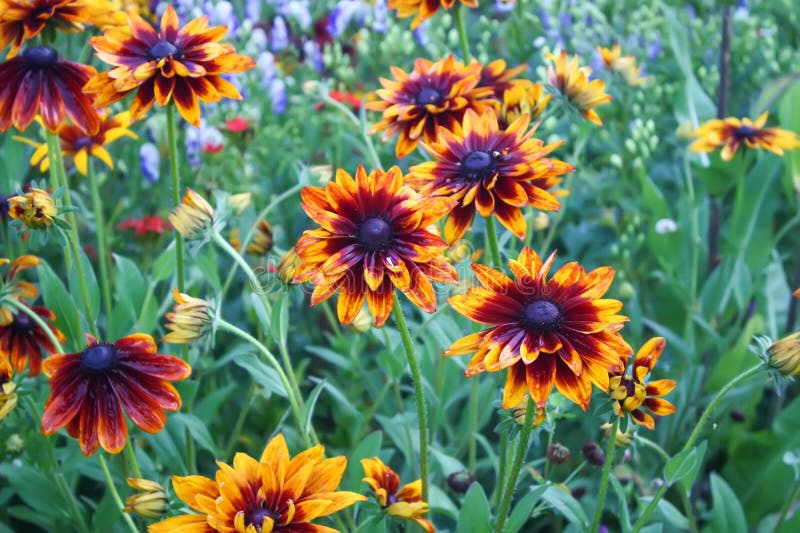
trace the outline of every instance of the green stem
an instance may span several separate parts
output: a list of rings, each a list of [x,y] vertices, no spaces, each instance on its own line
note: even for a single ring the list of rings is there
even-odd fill
[[[55,154],[61,150],[60,141],[59,137],[55,134],[51,134],[48,132],[46,137],[48,150],[47,153],[49,165],[49,174],[50,186],[53,191],[55,191],[59,188],[58,165],[57,159]],[[65,265],[68,272],[71,264],[71,253],[68,243],[64,248],[63,252],[65,259]]]
[[[502,490],[505,480],[507,456],[509,445],[508,432],[503,432],[500,437],[498,463],[498,472],[495,490],[495,507],[499,506],[502,495]]]
[[[129,469],[132,473],[134,478],[143,478],[136,458],[132,440],[129,435],[124,451],[125,458]]]
[[[216,244],[228,255],[233,259],[248,276],[252,290],[258,292],[262,297],[263,295],[259,290],[260,282],[258,278],[251,268],[244,259],[230,244],[230,243],[215,231],[212,238],[215,244]],[[267,304],[264,311],[269,312],[270,308]]]
[[[100,195],[99,186],[95,172],[93,163],[90,158],[87,164],[87,175],[91,191],[93,207],[95,218],[96,234],[98,257],[101,281],[101,289],[105,311],[107,328],[111,321],[112,304],[109,259],[105,223],[103,212],[103,206]]]
[[[530,436],[532,432],[534,416],[536,404],[533,400],[529,398],[524,421],[516,451],[510,472],[509,472],[500,506],[498,511],[495,532],[502,533],[507,519],[516,485],[528,447]]]
[[[242,407],[241,407],[227,443],[224,449],[222,457],[226,459],[230,457],[238,440],[250,409],[251,404],[257,388],[255,381],[251,380],[251,383],[246,394]]]
[[[724,386],[718,392],[706,408],[698,422],[694,430],[678,454],[690,449],[700,434],[705,424],[708,420],[716,407],[725,395],[736,386],[748,378],[760,372],[763,368],[763,364],[759,364],[743,372],[731,380]],[[649,503],[638,520],[633,526],[632,533],[638,533],[644,526],[649,517],[655,510],[659,501],[665,494],[671,485],[664,483]]]
[[[16,252],[14,248],[14,244],[11,239],[11,234],[9,230],[8,220],[4,217],[2,220],[2,226],[4,241],[9,258],[13,258],[16,257]]]
[[[383,166],[365,124],[346,106],[330,97],[326,89],[324,89],[321,96],[322,100],[327,104],[341,111],[355,126],[359,128],[365,144],[367,155],[371,160],[374,169],[382,170]]]
[[[21,304],[17,301],[11,298],[7,298],[2,301],[5,304],[28,316],[45,334],[56,349],[58,353],[64,353],[63,348],[52,330],[39,315],[27,306]]]
[[[476,437],[478,430],[478,383],[477,379],[472,379],[471,384],[469,402],[469,426],[468,449],[468,471],[474,475],[476,471],[477,453],[477,441]]]
[[[793,503],[797,499],[800,494],[800,479],[796,479],[793,486],[793,490],[791,491],[790,495],[784,503],[781,509],[781,511],[778,519],[773,530],[777,532],[787,517],[788,513],[791,508]]]
[[[604,504],[609,481],[611,466],[613,462],[617,433],[619,426],[619,421],[620,417],[614,416],[615,419],[612,425],[609,437],[604,466],[602,474],[601,483],[595,510],[591,532],[598,533]]]
[[[175,113],[175,105],[171,104],[166,107],[167,119],[167,130],[172,192],[173,206],[177,206],[181,201],[180,178],[178,160],[177,137],[177,131]],[[184,244],[183,237],[177,230],[174,232],[176,245],[176,267],[178,291],[184,292]]]
[[[327,299],[321,303],[321,307],[331,328],[333,332],[335,337],[339,340],[343,339],[342,333],[340,325],[333,312]]]
[[[499,248],[496,229],[496,224],[493,216],[486,217],[486,231],[487,243],[489,250],[491,260],[495,268],[502,268],[502,261]]]
[[[469,63],[471,59],[463,12],[463,10],[460,5],[457,5],[455,11],[455,16],[462,56],[462,59],[465,64]]]
[[[107,486],[117,507],[121,513],[130,530],[134,533],[138,533],[138,529],[129,514],[124,511],[124,504],[115,486],[113,477],[112,477],[105,459],[104,454],[98,454],[101,468],[103,471]]]
[[[293,389],[283,369],[274,356],[265,346],[254,337],[248,333],[220,318],[217,323],[218,328],[238,336],[253,345],[264,357],[277,373],[283,385],[288,398],[291,405],[292,411],[297,423],[299,432],[303,437],[306,447],[311,447],[312,443],[310,438],[304,427],[302,413],[299,401],[296,397]]]
[[[428,470],[427,407],[425,402],[419,365],[414,350],[411,338],[399,299],[395,298],[394,305],[394,315],[398,325],[411,372],[413,382],[419,425],[420,473],[422,489],[422,501],[428,502]]]

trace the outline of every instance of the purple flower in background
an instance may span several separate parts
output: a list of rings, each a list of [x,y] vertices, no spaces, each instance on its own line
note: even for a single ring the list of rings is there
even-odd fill
[[[651,45],[648,48],[647,56],[650,61],[656,60],[660,54],[662,49],[662,43],[660,35],[656,35],[655,39]]]
[[[247,45],[250,54],[255,55],[260,53],[266,50],[269,44],[267,35],[265,31],[262,27],[254,27],[251,33],[250,39]]]
[[[285,113],[288,105],[288,100],[285,83],[279,78],[275,78],[270,81],[268,88],[272,105],[273,112],[279,115]]]
[[[373,15],[372,30],[378,33],[385,33],[388,28],[388,11],[385,0],[376,0],[373,9]]]
[[[140,169],[142,174],[146,180],[152,183],[156,183],[159,179],[160,159],[160,155],[158,149],[155,144],[148,142],[142,145],[139,152],[140,160]]]
[[[549,14],[543,9],[539,9],[539,19],[541,23],[543,28],[546,32],[551,31],[552,27]]]
[[[361,0],[340,0],[332,10],[328,18],[327,29],[328,33],[335,37],[341,35],[347,28],[352,23],[359,27],[363,26],[365,20],[369,12],[369,7]]]
[[[495,0],[494,7],[495,11],[500,14],[504,14],[513,11],[515,4],[514,2],[505,1],[501,0]]]
[[[201,155],[203,151],[215,148],[224,144],[224,139],[222,134],[218,129],[208,126],[205,119],[201,119],[201,124],[199,128],[195,128],[191,127],[186,130],[186,136],[185,143],[189,165],[193,168],[200,166],[201,162]]]
[[[324,63],[321,51],[317,43],[311,39],[303,43],[303,49],[307,63],[311,65],[317,72],[322,73],[324,70]]]
[[[229,34],[234,34],[238,28],[239,23],[234,11],[232,4],[226,0],[222,0],[208,9],[209,19],[211,26],[227,26]]]
[[[589,78],[592,79],[597,77],[597,72],[606,68],[605,64],[599,51],[595,48],[592,53],[591,59],[589,64],[592,69],[592,74]]]
[[[277,16],[273,22],[271,37],[271,49],[275,52],[279,52],[287,48],[289,44],[289,35],[287,26],[285,21],[282,16]]]
[[[261,73],[262,81],[268,81],[277,76],[277,74],[275,62],[273,54],[265,51],[258,55],[256,59],[256,68]]]
[[[428,21],[426,20],[415,29],[411,32],[415,40],[420,47],[426,47],[430,41],[428,34]]]
[[[285,17],[295,20],[299,24],[302,29],[306,30],[311,27],[312,21],[312,17],[308,7],[307,2],[295,1],[291,1],[280,4],[279,13]]]
[[[246,0],[245,5],[245,14],[246,18],[255,24],[255,23],[259,21],[261,13],[261,8],[262,0]]]

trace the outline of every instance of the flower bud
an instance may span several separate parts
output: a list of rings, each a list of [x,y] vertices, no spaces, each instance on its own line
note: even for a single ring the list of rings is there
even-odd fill
[[[476,481],[475,477],[467,471],[457,472],[450,474],[447,478],[447,483],[450,489],[458,493],[466,493],[470,486],[472,484]]]
[[[9,217],[20,220],[26,227],[33,229],[42,229],[53,225],[53,219],[58,213],[54,200],[47,191],[35,188],[31,188],[29,191],[22,195],[12,197],[8,199],[9,209]]]
[[[167,322],[165,327],[171,331],[163,338],[163,342],[177,344],[187,343],[202,338],[211,328],[215,314],[213,307],[210,302],[200,298],[195,298],[174,289],[173,294],[176,304],[173,308],[173,312],[166,314]]]
[[[769,365],[788,377],[800,375],[800,331],[781,339],[770,346],[767,351],[769,358]]]
[[[516,423],[523,426],[525,420],[529,396],[525,395],[520,403],[516,407],[512,408],[512,415]],[[536,406],[532,427],[539,427],[546,419],[546,408]]]
[[[605,456],[599,445],[595,442],[590,440],[584,443],[582,447],[582,451],[585,458],[589,463],[595,466],[603,466],[605,462]]]
[[[247,192],[232,195],[228,198],[228,202],[230,207],[236,215],[241,215],[251,205],[252,201],[252,193]]]
[[[211,227],[215,213],[213,208],[202,196],[190,189],[188,189],[181,203],[175,207],[168,217],[171,224],[184,238],[189,239],[199,236],[202,232]]]
[[[16,385],[12,380],[13,373],[10,360],[6,358],[0,365],[0,422],[13,411],[17,404],[18,400],[16,390]]]
[[[615,441],[615,446],[620,447],[625,447],[629,444],[633,437],[632,429],[630,426],[627,431],[623,432],[618,429],[617,430]],[[612,425],[611,423],[605,423],[600,427],[605,433],[606,439],[610,438]]]
[[[128,478],[127,483],[138,492],[125,500],[126,505],[123,510],[128,513],[135,513],[146,518],[153,519],[157,519],[164,515],[167,509],[168,502],[165,491],[161,485],[153,481],[139,478]]]
[[[273,232],[271,226],[267,221],[262,219],[258,223],[252,242],[247,246],[247,252],[253,255],[261,256],[266,254],[273,248]]]
[[[566,462],[570,459],[571,455],[570,449],[560,443],[557,442],[552,444],[548,448],[547,453],[547,457],[550,462],[557,464],[562,464]]]
[[[292,247],[281,259],[278,264],[277,271],[278,277],[285,283],[292,283],[297,268],[300,263],[300,259],[295,250]]]
[[[350,330],[360,333],[365,333],[369,331],[372,327],[373,321],[372,317],[369,312],[362,308],[358,313],[355,318],[348,326]]]

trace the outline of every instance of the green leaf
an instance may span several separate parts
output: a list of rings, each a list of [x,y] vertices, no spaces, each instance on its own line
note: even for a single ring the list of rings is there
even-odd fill
[[[272,327],[271,330],[272,335],[276,342],[285,347],[288,333],[288,298],[286,297],[286,293],[282,293],[277,299],[272,307],[271,320]]]
[[[84,280],[83,281],[88,293],[88,302],[83,302],[83,295],[81,287],[81,283],[78,277],[78,272],[77,265],[73,263],[70,273],[69,286],[70,290],[73,295],[77,295],[76,302],[81,302],[82,308],[85,312],[87,305],[92,317],[97,321],[99,312],[99,292],[98,283],[94,271],[90,262],[83,250],[79,248],[79,254],[82,267]]]
[[[483,489],[479,483],[473,483],[465,495],[459,515],[456,529],[456,533],[484,533],[491,530],[490,504],[489,503]]]
[[[65,520],[69,520],[66,510],[66,504],[52,477],[45,475],[32,467],[23,465],[15,466],[7,463],[0,465],[0,474],[7,479],[8,483],[14,487],[20,499],[33,509],[37,515],[45,517],[47,522],[60,523]]]
[[[347,472],[348,489],[354,491],[359,491],[361,484],[361,480],[364,476],[361,460],[378,456],[381,448],[383,433],[379,430],[371,433],[358,443],[355,449],[350,455],[348,459]]]
[[[664,474],[666,482],[671,485],[677,481],[682,479],[697,470],[699,461],[696,447],[692,448],[681,452],[670,459],[664,466]]]
[[[287,393],[276,370],[263,361],[255,353],[247,353],[240,356],[234,360],[235,364],[248,371],[255,381],[266,390],[285,398],[287,397]]]
[[[631,532],[632,526],[630,519],[630,514],[628,508],[628,503],[626,494],[622,485],[616,476],[611,475],[609,478],[610,483],[614,491],[618,501],[618,517],[621,527],[623,533]]]
[[[114,262],[114,268],[115,304],[112,310],[112,316],[108,325],[109,337],[114,339],[122,337],[130,333],[135,324],[143,305],[147,286],[144,276],[134,262],[124,256],[113,254]]]
[[[70,294],[61,280],[53,271],[47,263],[42,263],[37,269],[41,294],[45,303],[56,315],[55,325],[66,335],[67,341],[63,348],[76,350],[83,345],[83,333],[80,318],[77,307]]]
[[[153,282],[159,282],[169,279],[175,272],[176,267],[175,260],[175,243],[173,240],[165,250],[157,257],[153,263],[151,275]]]
[[[325,387],[325,381],[323,380],[316,385],[306,400],[303,416],[303,425],[305,434],[309,434],[312,426],[313,412],[316,404],[322,391]]]
[[[548,485],[540,485],[532,490],[519,501],[511,513],[505,527],[505,533],[516,533],[521,530],[530,516],[535,505],[540,499],[544,493],[548,489]]]
[[[710,521],[704,531],[726,533],[747,533],[747,524],[742,506],[737,496],[723,478],[715,473],[711,473],[710,480],[713,506],[710,515]]]
[[[582,531],[586,531],[590,528],[589,520],[584,510],[579,502],[568,492],[551,484],[541,497],[554,509],[564,516],[568,521],[576,526]]]
[[[208,451],[215,457],[219,456],[219,451],[204,423],[197,416],[186,413],[177,413],[172,416],[175,421],[185,427],[188,431],[188,433],[200,446]]]

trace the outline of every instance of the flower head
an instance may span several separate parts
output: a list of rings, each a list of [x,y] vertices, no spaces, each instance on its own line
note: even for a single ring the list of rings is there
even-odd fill
[[[640,86],[652,81],[651,77],[643,75],[643,68],[637,66],[637,62],[635,56],[621,56],[621,46],[616,44],[610,49],[597,46],[597,49],[606,68],[622,76],[629,86]]]
[[[0,357],[0,421],[2,421],[6,416],[12,412],[18,403],[18,399],[16,391],[16,384],[12,381],[13,375],[13,371],[9,360]]]
[[[538,118],[546,109],[552,97],[550,94],[545,94],[543,85],[526,80],[522,80],[504,91],[502,98],[502,104],[499,115],[500,121],[506,126],[512,123],[516,120],[523,114],[527,114],[532,121]]]
[[[547,190],[560,181],[560,176],[573,170],[572,166],[558,160],[544,157],[563,143],[558,142],[547,145],[532,136],[535,130],[528,130],[529,122],[527,115],[521,116],[504,131],[500,131],[496,115],[490,111],[480,115],[468,109],[462,124],[456,123],[454,130],[439,128],[438,141],[422,146],[436,160],[416,165],[410,169],[407,181],[424,196],[444,196],[457,202],[445,224],[445,240],[451,243],[461,238],[469,228],[476,212],[485,217],[496,215],[501,224],[519,238],[523,239],[528,228],[521,209],[528,206],[547,211],[559,211],[559,201]]]
[[[83,85],[97,72],[92,67],[68,61],[60,57],[56,50],[46,46],[36,45],[29,47],[21,54],[0,64],[0,80],[4,80],[0,88],[0,131],[7,131],[12,125],[19,130],[25,130],[31,123],[37,114],[41,116],[46,129],[55,134],[63,124],[65,115],[79,128],[85,132],[92,134],[98,130],[100,122],[91,98],[82,92]]]
[[[415,61],[414,70],[409,74],[396,67],[390,68],[396,81],[380,78],[383,88],[375,92],[380,100],[367,103],[367,108],[383,112],[383,119],[373,127],[372,133],[383,131],[384,141],[398,132],[399,135],[395,151],[397,157],[401,158],[411,153],[422,139],[429,143],[436,141],[438,127],[443,126],[451,130],[462,119],[467,109],[482,112],[492,107],[493,88],[480,86],[481,64],[476,62],[466,66],[454,59],[452,55],[435,63],[421,58]]]
[[[332,531],[328,528],[310,523],[315,519],[332,514],[366,498],[356,493],[336,490],[345,471],[347,460],[342,456],[324,459],[324,446],[318,445],[291,458],[283,435],[279,434],[269,442],[258,460],[243,453],[236,453],[232,467],[218,460],[215,479],[197,475],[171,477],[175,494],[197,513],[180,515],[149,526],[149,533],[170,533],[175,531],[238,532],[252,533],[265,532],[283,533]]]
[[[239,91],[221,75],[245,71],[256,66],[253,59],[236,53],[232,46],[219,43],[228,31],[224,26],[208,28],[208,17],[199,17],[181,28],[174,7],[169,4],[161,19],[160,31],[154,30],[150,24],[133,12],[128,13],[130,31],[108,28],[102,36],[90,38],[90,43],[97,52],[97,57],[115,67],[94,76],[83,89],[96,98],[96,107],[105,107],[136,91],[130,109],[133,120],[139,120],[156,102],[163,107],[173,100],[180,114],[193,126],[200,127],[200,110],[198,100],[205,102],[217,102],[223,98],[242,99]]]
[[[54,200],[47,191],[35,188],[32,188],[23,194],[9,198],[9,214],[11,218],[19,220],[27,227],[33,229],[41,229],[49,227],[53,224],[53,219],[58,213]]]
[[[800,375],[800,332],[796,332],[781,339],[769,346],[767,352],[769,359],[769,365],[777,370],[785,376],[791,377]]]
[[[325,188],[307,187],[302,191],[302,209],[321,227],[305,232],[294,248],[302,261],[294,277],[295,283],[310,281],[315,285],[311,300],[313,306],[339,292],[337,309],[339,320],[344,324],[350,323],[357,315],[365,299],[378,327],[383,326],[393,308],[395,287],[405,293],[414,304],[427,312],[434,312],[436,305],[436,297],[431,281],[456,283],[457,273],[442,255],[447,245],[428,228],[444,215],[451,204],[440,199],[422,197],[403,182],[402,171],[396,166],[385,172],[376,169],[369,176],[361,164],[357,170],[355,179],[343,170],[337,170],[335,182],[329,182]]]
[[[677,384],[674,380],[667,379],[659,380],[646,384],[644,379],[650,373],[660,357],[666,345],[665,339],[659,337],[654,337],[647,341],[637,353],[633,363],[631,375],[626,375],[625,369],[618,372],[611,372],[609,383],[609,395],[615,401],[614,410],[618,416],[623,416],[625,412],[630,413],[635,423],[642,425],[650,429],[654,429],[655,422],[652,416],[642,410],[642,405],[658,416],[665,416],[675,412],[674,405],[659,397],[664,396],[673,390]]]
[[[548,66],[549,83],[561,93],[564,98],[581,113],[584,118],[602,127],[602,122],[598,114],[594,111],[595,107],[606,104],[612,101],[612,97],[604,92],[606,84],[601,80],[595,79],[590,82],[588,79],[592,71],[589,66],[579,67],[579,60],[577,55],[569,59],[567,52],[563,50],[558,57],[552,54],[546,54],[546,58],[552,61],[553,65]]]
[[[187,343],[202,338],[212,328],[215,312],[211,303],[206,300],[189,296],[174,289],[173,294],[176,304],[173,308],[173,312],[165,314],[168,322],[166,328],[171,331],[161,340],[166,343]]]
[[[301,261],[301,260],[293,246],[284,254],[279,261],[277,267],[277,276],[285,283],[291,283],[294,278]]]
[[[262,256],[267,254],[273,248],[273,233],[270,224],[262,218],[258,223],[252,242],[247,247],[246,251],[253,255]]]
[[[491,62],[485,65],[481,65],[481,73],[478,87],[490,87],[496,100],[501,102],[505,92],[518,85],[524,85],[531,82],[516,77],[527,68],[526,63],[513,68],[507,68],[507,64],[502,58]],[[473,63],[481,64],[474,60]]]
[[[22,271],[40,265],[42,261],[37,257],[33,255],[23,255],[16,258],[13,262],[6,258],[0,257],[0,268],[4,265],[9,265],[5,272],[0,277],[0,299],[6,297],[19,301],[23,298],[35,299],[38,295],[38,289],[32,284],[28,282],[20,280],[16,280],[17,275]],[[11,323],[13,319],[13,313],[7,307],[0,307],[0,326],[5,326]]]
[[[127,484],[138,491],[136,493],[125,500],[126,505],[123,510],[128,513],[135,513],[145,518],[154,519],[162,517],[168,509],[168,500],[164,488],[158,483],[150,480],[138,478],[127,478]]]
[[[388,9],[397,11],[397,16],[402,19],[414,17],[411,23],[411,30],[416,29],[421,23],[430,18],[441,8],[450,9],[455,4],[456,0],[388,0]],[[466,7],[474,8],[478,7],[478,0],[459,0]]]
[[[215,212],[213,207],[201,196],[191,189],[188,189],[181,203],[176,206],[173,211],[168,217],[170,223],[184,238],[191,239],[198,236],[213,225]]]
[[[374,492],[379,504],[390,516],[415,522],[429,533],[435,531],[433,524],[422,516],[428,512],[428,503],[422,501],[421,480],[417,480],[400,488],[400,478],[390,467],[386,465],[377,457],[360,460],[365,476],[362,481],[366,482]]]
[[[550,280],[546,279],[555,259],[555,252],[543,262],[534,251],[525,247],[517,259],[508,262],[515,279],[487,266],[476,264],[471,267],[482,286],[471,288],[466,295],[454,295],[448,300],[456,311],[477,322],[491,327],[458,340],[445,351],[445,356],[474,353],[465,373],[469,377],[484,372],[494,372],[509,368],[502,401],[503,409],[516,407],[528,392],[539,407],[544,407],[553,386],[566,397],[586,410],[589,406],[592,384],[604,390],[608,390],[609,370],[623,368],[625,359],[632,351],[619,332],[627,318],[617,314],[623,307],[620,301],[601,298],[611,285],[615,271],[610,267],[600,267],[588,273],[576,262],[570,262],[559,269]]]
[[[56,319],[56,314],[45,306],[31,306],[20,300],[17,305],[23,307],[27,312],[21,310],[11,313],[11,321],[5,324],[0,325],[0,359],[9,359],[17,373],[22,372],[29,365],[29,376],[34,377],[39,375],[42,361],[42,350],[52,356],[59,350],[48,334],[29,314],[35,314],[49,328],[50,332],[60,344],[66,340],[61,331],[52,324]]]
[[[81,451],[89,457],[101,446],[110,453],[120,453],[127,441],[127,426],[123,413],[127,415],[136,426],[149,433],[156,433],[162,430],[166,422],[165,410],[176,411],[181,407],[181,397],[170,382],[186,379],[191,374],[191,366],[174,356],[158,354],[152,337],[145,334],[133,334],[111,343],[101,343],[87,334],[88,346],[82,352],[50,356],[43,362],[43,370],[50,380],[51,393],[46,403],[41,425],[42,433],[52,435],[65,426],[70,435],[79,439]]]
[[[764,128],[769,115],[766,111],[754,121],[746,117],[740,119],[733,117],[722,119],[713,119],[703,123],[693,136],[699,138],[690,145],[690,150],[696,152],[710,152],[722,147],[721,156],[722,160],[727,161],[732,159],[742,144],[750,149],[758,148],[770,151],[778,155],[783,155],[784,149],[793,150],[800,147],[800,137],[794,132],[778,128]]]

